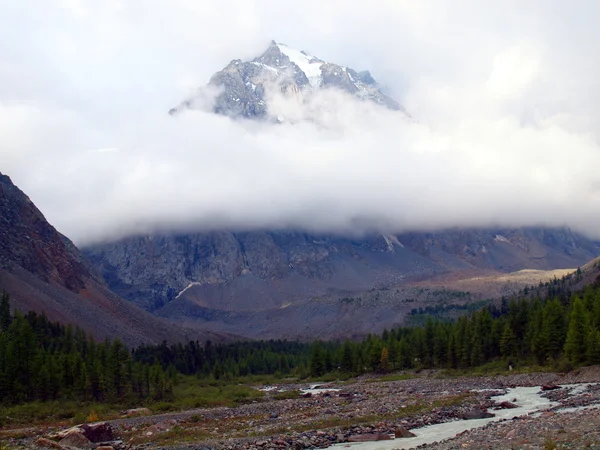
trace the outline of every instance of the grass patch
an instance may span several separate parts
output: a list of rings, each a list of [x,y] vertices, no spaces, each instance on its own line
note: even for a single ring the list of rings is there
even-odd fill
[[[297,390],[288,390],[290,391],[279,392],[275,393],[272,397],[273,399],[278,400],[295,399],[300,398],[301,394],[301,392]]]
[[[56,423],[74,424],[88,422],[92,419],[99,420],[109,419],[117,416],[119,411],[125,408],[123,405],[119,405],[96,403],[91,403],[63,400],[57,400],[44,402],[39,401],[16,405],[0,407],[0,418],[4,426],[31,425],[37,424]]]
[[[195,377],[180,376],[178,384],[173,387],[173,401],[155,401],[112,403],[98,403],[63,400],[48,401],[44,402],[39,401],[9,406],[0,406],[0,421],[3,427],[9,426],[45,424],[55,424],[60,423],[67,425],[117,418],[122,410],[134,407],[148,407],[154,413],[159,413],[192,409],[204,407],[225,406],[234,406],[263,399],[265,393],[233,381],[217,380],[200,380]]]
[[[210,434],[205,428],[195,427],[186,427],[176,426],[168,431],[156,433],[150,436],[146,436],[145,433],[134,435],[129,442],[132,445],[140,445],[148,443],[152,443],[153,446],[168,446],[177,444],[181,444],[193,442],[199,442],[216,436]]]
[[[499,375],[522,374],[549,372],[554,372],[557,370],[550,365],[542,366],[532,363],[514,365],[512,371],[508,369],[508,365],[506,361],[500,360],[495,360],[476,367],[463,369],[446,369],[439,372],[439,376],[443,378],[453,378],[461,376],[472,376],[476,377],[481,376],[494,376]]]

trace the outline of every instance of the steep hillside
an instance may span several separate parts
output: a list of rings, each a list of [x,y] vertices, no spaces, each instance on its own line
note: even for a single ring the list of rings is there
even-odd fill
[[[333,236],[314,236],[299,232],[221,232],[133,237],[84,249],[85,254],[104,276],[111,289],[146,309],[183,324],[196,324],[213,331],[225,331],[249,337],[341,337],[352,334],[363,334],[399,324],[413,308],[449,301],[453,304],[456,299],[445,291],[469,292],[460,302],[476,301],[519,290],[529,283],[536,284],[552,277],[553,272],[544,271],[558,268],[574,270],[600,252],[597,244],[566,229],[454,230],[429,234],[379,235],[356,239]],[[434,289],[440,295],[427,297],[415,292],[413,287]],[[521,274],[503,275],[531,267],[539,271],[528,277]]]
[[[210,336],[188,330],[153,316],[124,300],[110,290],[103,281],[88,264],[73,244],[53,228],[27,196],[14,185],[8,176],[0,174],[0,288],[11,294],[13,306],[22,311],[34,310],[39,312],[43,311],[53,320],[76,324],[100,339],[107,337],[119,337],[127,343],[132,345],[147,342],[173,341]]]

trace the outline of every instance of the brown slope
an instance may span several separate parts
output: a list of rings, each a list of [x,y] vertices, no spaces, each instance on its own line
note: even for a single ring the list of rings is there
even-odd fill
[[[76,324],[99,339],[119,337],[129,345],[166,341],[181,341],[189,339],[202,339],[223,340],[222,335],[183,328],[153,316],[111,292],[98,275],[85,262],[75,245],[50,225],[40,211],[26,195],[13,184],[10,178],[0,173],[0,289],[4,289],[11,294],[13,307],[22,311],[44,311],[50,319],[66,323]]]

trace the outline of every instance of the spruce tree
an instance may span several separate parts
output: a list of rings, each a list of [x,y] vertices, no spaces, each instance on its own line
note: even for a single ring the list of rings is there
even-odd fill
[[[586,345],[588,336],[588,318],[582,301],[579,297],[575,296],[572,302],[569,324],[564,350],[567,357],[571,362],[577,364],[582,362],[586,359],[587,353]]]
[[[0,298],[0,331],[7,331],[12,321],[10,306],[10,297],[4,290]]]

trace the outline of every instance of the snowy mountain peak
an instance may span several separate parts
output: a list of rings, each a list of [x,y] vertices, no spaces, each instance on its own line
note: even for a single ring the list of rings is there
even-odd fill
[[[321,80],[321,66],[325,63],[320,59],[310,55],[304,51],[300,51],[293,49],[282,43],[276,43],[275,45],[281,53],[287,57],[290,62],[295,64],[305,75],[309,81],[310,85],[314,87],[319,87]]]
[[[281,115],[270,108],[268,92],[276,92],[303,102],[310,100],[318,91],[334,89],[348,93],[362,100],[374,102],[392,110],[403,111],[402,107],[394,100],[383,93],[378,86],[375,80],[368,71],[357,72],[347,67],[323,61],[307,52],[294,49],[285,44],[273,41],[264,53],[250,61],[233,60],[222,70],[212,75],[207,88],[218,88],[220,92],[212,106],[213,112],[230,116],[281,121]],[[207,97],[201,87],[196,95],[169,111],[172,115],[188,108],[201,108]]]

